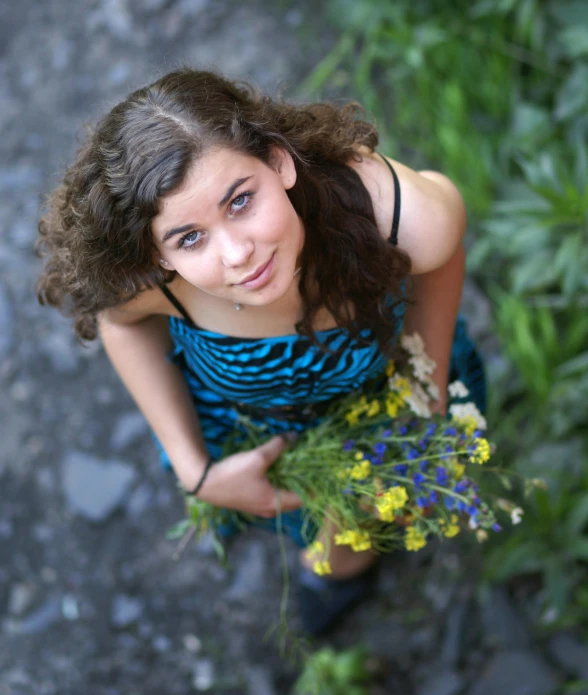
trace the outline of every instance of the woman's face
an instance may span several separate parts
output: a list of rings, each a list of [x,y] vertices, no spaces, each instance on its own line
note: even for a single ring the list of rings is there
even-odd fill
[[[285,192],[297,181],[293,160],[287,152],[276,148],[271,167],[253,157],[220,147],[204,155],[195,163],[181,187],[163,199],[160,211],[151,224],[160,259],[167,262],[166,269],[174,270],[188,282],[208,294],[234,302],[259,306],[271,303],[284,295],[291,285],[304,239],[304,227]]]

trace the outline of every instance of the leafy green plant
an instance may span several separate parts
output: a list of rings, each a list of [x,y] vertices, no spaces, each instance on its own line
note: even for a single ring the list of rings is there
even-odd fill
[[[366,665],[367,655],[365,648],[357,647],[337,653],[333,648],[328,647],[319,650],[308,657],[303,672],[295,684],[293,691],[294,695],[368,695],[367,685],[370,679],[370,675]]]
[[[545,603],[568,621],[588,621],[588,591],[583,586],[586,575],[586,529],[588,438],[588,48],[588,4],[579,0],[466,0],[380,3],[376,0],[329,0],[327,16],[341,35],[337,44],[301,87],[306,94],[357,98],[374,116],[383,138],[381,147],[416,168],[437,168],[453,178],[464,195],[470,214],[468,272],[493,300],[493,326],[489,327],[499,339],[502,359],[491,384],[488,419],[500,457],[526,476],[546,477],[550,489],[537,492],[523,521],[500,547],[489,546],[485,574],[498,581],[520,573],[536,572],[544,579]]]

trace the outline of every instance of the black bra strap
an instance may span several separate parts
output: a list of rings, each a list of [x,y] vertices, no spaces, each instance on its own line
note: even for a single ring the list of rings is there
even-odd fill
[[[389,240],[392,244],[397,245],[398,241],[398,234],[400,214],[401,204],[400,184],[396,172],[386,157],[380,155],[390,170],[392,174],[394,182],[394,193],[395,199],[391,232]]]
[[[160,288],[164,294],[177,310],[181,313],[183,317],[191,326],[196,326],[183,306],[164,283]]]

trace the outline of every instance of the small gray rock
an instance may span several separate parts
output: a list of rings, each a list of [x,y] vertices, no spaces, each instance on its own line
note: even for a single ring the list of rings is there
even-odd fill
[[[588,681],[588,647],[583,644],[575,637],[569,633],[562,632],[553,636],[548,642],[549,653],[555,663],[569,674],[579,679]]]
[[[249,543],[247,550],[246,557],[238,566],[231,584],[226,593],[226,599],[240,601],[252,595],[256,594],[263,585],[267,570],[267,560],[264,545],[260,542],[255,541]]]
[[[36,586],[31,583],[20,582],[22,583],[15,583],[11,588],[8,601],[8,614],[15,616],[22,616],[33,604],[37,591]]]
[[[248,669],[247,674],[247,689],[248,695],[275,695],[275,691],[272,682],[271,674],[265,668],[258,666],[253,666]]]
[[[0,284],[0,360],[7,356],[14,344],[14,317],[9,298],[2,284]]]
[[[11,631],[17,634],[29,635],[42,633],[54,624],[62,621],[63,617],[61,607],[61,597],[54,597],[49,598],[46,602],[35,611],[31,613],[25,618],[19,621],[14,621],[11,625]]]
[[[125,628],[139,620],[143,613],[144,605],[140,599],[124,594],[119,594],[114,597],[111,608],[111,623],[117,628]]]
[[[442,642],[440,652],[440,661],[453,666],[462,660],[468,648],[469,638],[473,632],[473,628],[471,624],[473,617],[472,602],[468,596],[456,602],[448,612],[444,627]]]
[[[480,607],[480,615],[485,644],[494,647],[516,649],[527,649],[531,643],[530,635],[525,620],[516,610],[504,587],[493,587],[490,591]]]
[[[504,693],[510,695],[554,695],[560,684],[560,679],[547,663],[538,655],[530,651],[514,651],[498,653],[489,663],[480,675],[477,682],[471,690],[469,695],[496,695]]]
[[[464,678],[456,671],[452,669],[442,669],[442,670],[432,672],[421,685],[417,688],[416,695],[458,695],[462,690],[464,686]]]
[[[148,484],[145,483],[138,486],[133,492],[126,506],[129,517],[137,522],[149,507],[153,499],[153,492]]]
[[[132,444],[138,439],[144,436],[148,431],[148,425],[143,415],[138,412],[130,412],[122,415],[117,421],[111,436],[109,446],[115,453],[119,453]]]
[[[215,680],[215,670],[214,663],[209,659],[197,659],[193,667],[193,671],[192,684],[195,689],[199,691],[206,691],[211,690]]]
[[[113,459],[102,460],[82,452],[68,452],[65,457],[62,470],[62,481],[64,493],[68,504],[72,511],[94,522],[104,522],[114,510],[121,505],[126,497],[135,478],[135,472],[131,466],[121,461]]]

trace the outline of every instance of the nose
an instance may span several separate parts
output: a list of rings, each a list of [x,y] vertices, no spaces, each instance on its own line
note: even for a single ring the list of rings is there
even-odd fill
[[[227,268],[233,268],[245,265],[254,251],[254,243],[249,237],[242,232],[230,230],[221,234],[221,252],[223,265]]]

